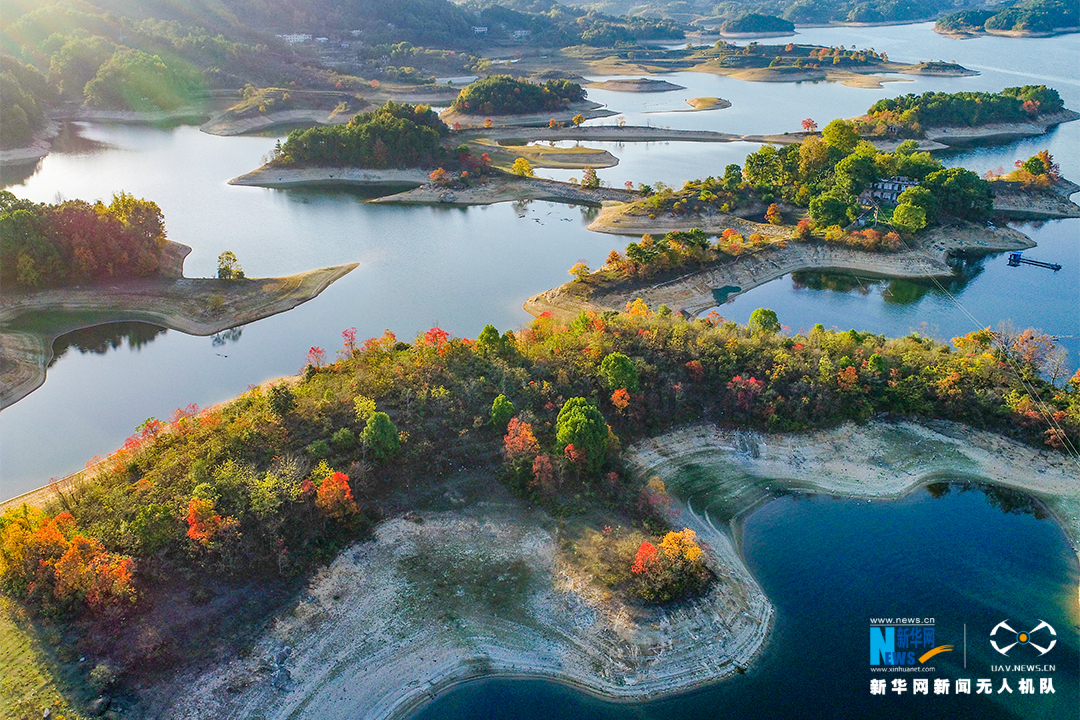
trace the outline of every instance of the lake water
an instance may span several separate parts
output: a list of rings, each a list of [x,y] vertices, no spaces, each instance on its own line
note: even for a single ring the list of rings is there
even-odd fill
[[[935,486],[939,498],[924,488],[901,500],[882,503],[798,495],[773,500],[743,520],[742,549],[747,563],[776,608],[775,627],[766,648],[745,675],[736,675],[709,688],[662,700],[630,705],[606,702],[550,682],[490,679],[470,682],[451,689],[415,715],[413,720],[508,720],[512,718],[598,720],[711,720],[740,717],[764,719],[906,718],[1054,719],[1077,718],[1080,701],[1077,589],[1080,578],[1076,559],[1057,523],[1015,508],[1016,497],[986,494],[975,486]],[[956,650],[938,655],[930,663],[937,671],[929,675],[870,673],[867,657],[870,617],[935,618],[936,645],[953,644]],[[992,673],[991,664],[1037,661],[1001,658],[990,646],[989,634],[996,624],[1008,618],[1015,629],[1033,629],[1042,619],[1056,628],[1058,643],[1039,661],[1056,666],[1054,673]],[[949,678],[950,695],[912,696],[913,677]],[[907,695],[870,696],[871,678],[908,678]],[[1019,695],[1019,678],[1051,676],[1055,694],[1039,695],[1039,681],[1034,679],[1035,695]],[[995,695],[974,695],[978,678],[992,678]],[[971,679],[972,695],[953,695],[951,687],[960,678]],[[1004,676],[1013,692],[998,694]]]
[[[580,259],[596,268],[614,246],[621,249],[629,239],[586,232],[594,210],[541,202],[463,209],[367,205],[357,193],[233,188],[226,181],[259,165],[275,138],[218,138],[185,126],[168,129],[80,123],[57,150],[32,170],[5,169],[4,184],[16,194],[41,202],[63,198],[106,199],[121,189],[159,202],[172,239],[194,248],[185,265],[188,276],[213,276],[219,252],[234,250],[249,276],[281,275],[332,264],[359,262],[361,266],[311,302],[285,314],[249,325],[228,337],[200,338],[169,331],[129,343],[114,329],[103,329],[98,340],[85,338],[52,364],[45,386],[0,414],[0,497],[8,498],[78,469],[94,455],[114,450],[146,417],[166,417],[179,406],[220,402],[261,381],[298,371],[310,346],[337,349],[342,329],[356,327],[361,338],[391,329],[406,340],[436,324],[457,335],[474,336],[489,321],[504,330],[529,320],[520,305],[528,296],[567,281],[567,269]],[[885,49],[894,60],[953,59],[984,74],[969,78],[919,78],[873,91],[824,83],[760,84],[689,72],[666,77],[688,89],[654,96],[591,90],[591,97],[622,112],[628,122],[744,133],[795,131],[808,115],[821,122],[862,112],[879,97],[928,90],[993,89],[1032,82],[1050,82],[1073,108],[1080,108],[1080,81],[1067,71],[1080,55],[1077,35],[1038,41],[986,38],[960,42],[939,37],[922,25],[894,27],[807,30],[797,40]],[[783,278],[735,298],[720,309],[724,316],[743,322],[756,307],[772,307],[792,330],[815,324],[896,334],[919,330],[943,339],[973,329],[973,324],[950,297],[932,285],[859,281],[853,291],[812,289],[837,283]],[[1041,246],[1028,255],[1064,265],[1058,273],[1028,267],[1006,268],[1004,256],[988,258],[968,268],[963,282],[949,288],[958,303],[986,326],[1007,319],[1059,335],[1075,357],[1080,345],[1080,252],[1076,220],[1025,228]],[[675,185],[688,178],[716,174],[758,146],[746,143],[621,145],[598,143],[620,157],[620,164],[599,174],[609,184],[663,181]],[[1045,137],[951,155],[946,161],[982,171],[1050,147],[1067,177],[1080,178],[1080,123],[1069,123]],[[654,112],[682,108],[684,98],[716,94],[733,102],[731,109],[697,113]]]

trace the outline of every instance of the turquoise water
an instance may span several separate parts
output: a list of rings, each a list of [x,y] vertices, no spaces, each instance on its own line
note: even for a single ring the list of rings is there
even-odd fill
[[[1080,578],[1076,559],[1057,524],[1014,496],[984,493],[979,487],[938,485],[897,501],[870,502],[798,495],[772,500],[743,521],[742,548],[746,562],[777,609],[774,632],[763,653],[745,675],[736,675],[707,689],[667,699],[631,705],[609,703],[545,681],[479,680],[453,688],[414,715],[414,720],[434,720],[536,718],[691,720],[736,717],[771,718],[984,718],[1065,719],[1080,716],[1080,654],[1076,589]],[[868,671],[869,619],[879,617],[934,617],[937,644],[954,644],[955,652],[939,654],[931,663],[937,672],[922,677],[972,680],[972,693],[979,678],[992,678],[995,695],[911,696],[912,674],[881,674]],[[990,648],[989,632],[1005,619],[1028,630],[1044,619],[1057,630],[1058,644],[1039,661],[1057,666],[1053,673],[1000,673],[989,667],[1007,661]],[[870,696],[870,678],[908,677],[908,695]],[[1055,694],[1035,695],[1019,695],[1019,678],[1052,677]],[[1006,676],[1014,693],[995,694]]]
[[[455,334],[474,337],[487,322],[506,330],[530,319],[520,305],[529,296],[567,281],[567,270],[581,259],[594,268],[629,239],[587,232],[596,210],[539,202],[459,209],[370,205],[358,194],[336,191],[287,191],[227,186],[227,180],[258,166],[276,139],[264,137],[218,138],[185,126],[168,129],[77,124],[59,148],[37,166],[17,173],[6,167],[2,182],[14,192],[40,202],[66,198],[106,199],[120,189],[156,200],[164,211],[171,238],[194,248],[185,265],[189,276],[214,275],[218,253],[234,250],[249,276],[283,275],[319,266],[359,261],[360,267],[311,302],[285,314],[246,326],[241,335],[213,340],[170,331],[138,343],[105,344],[105,353],[68,351],[54,363],[44,386],[0,414],[0,497],[10,497],[78,469],[94,455],[114,450],[147,416],[166,417],[177,407],[218,403],[264,380],[296,372],[312,345],[335,351],[343,329],[356,326],[359,337],[378,335],[387,327],[406,340],[436,324]],[[1080,55],[1080,36],[1038,41],[986,38],[961,42],[944,39],[922,26],[807,30],[799,40],[883,48],[896,60],[947,59],[984,71],[978,78],[918,78],[873,91],[824,83],[761,84],[687,72],[668,76],[688,90],[654,95],[593,91],[593,97],[623,112],[626,121],[746,133],[796,130],[802,117],[828,118],[859,113],[879,97],[926,90],[993,89],[1026,82],[1052,82],[1071,107],[1080,108],[1080,80],[1067,71]],[[1059,274],[1030,267],[1007,268],[1003,255],[971,263],[963,285],[948,287],[960,306],[938,287],[861,281],[851,291],[812,289],[785,277],[734,298],[720,308],[721,315],[744,323],[756,307],[771,307],[793,331],[816,323],[893,334],[919,330],[943,339],[974,329],[964,310],[988,326],[1005,319],[1060,335],[1075,358],[1080,349],[1080,220],[1023,227],[1041,246],[1028,255],[1063,264]],[[599,172],[607,183],[668,181],[720,173],[727,162],[739,162],[758,146],[748,143],[623,145],[599,143],[621,158],[619,166]],[[1049,146],[1068,177],[1080,178],[1080,124],[1065,124],[1046,137],[960,153],[946,160],[980,170],[1005,165]],[[697,113],[654,113],[684,107],[685,97],[716,94],[732,101],[731,109]],[[1009,54],[1017,52],[1024,62],[1010,63]]]

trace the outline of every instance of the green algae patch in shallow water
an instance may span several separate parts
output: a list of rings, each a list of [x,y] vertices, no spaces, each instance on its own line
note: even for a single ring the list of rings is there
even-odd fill
[[[729,298],[742,292],[740,287],[731,285],[728,285],[721,288],[713,289],[712,292],[714,299],[718,305],[722,305],[727,302]]]

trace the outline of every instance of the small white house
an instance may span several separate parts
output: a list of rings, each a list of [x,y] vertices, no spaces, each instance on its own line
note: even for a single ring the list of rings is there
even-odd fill
[[[475,35],[486,35],[488,32],[488,27],[484,26],[472,26],[472,30]]]
[[[512,35],[513,39],[518,40],[523,40],[531,36],[531,30],[521,29],[513,31]]]
[[[294,33],[290,34],[277,35],[276,37],[283,39],[286,43],[295,44],[304,43],[312,39],[312,35],[309,34]]]

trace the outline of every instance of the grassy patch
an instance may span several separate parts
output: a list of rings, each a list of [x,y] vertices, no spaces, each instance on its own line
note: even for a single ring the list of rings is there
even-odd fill
[[[0,717],[11,720],[28,720],[41,718],[45,708],[51,708],[51,719],[81,720],[86,717],[72,706],[82,690],[64,678],[65,673],[59,662],[42,650],[45,638],[38,638],[19,609],[8,598],[0,598]]]

